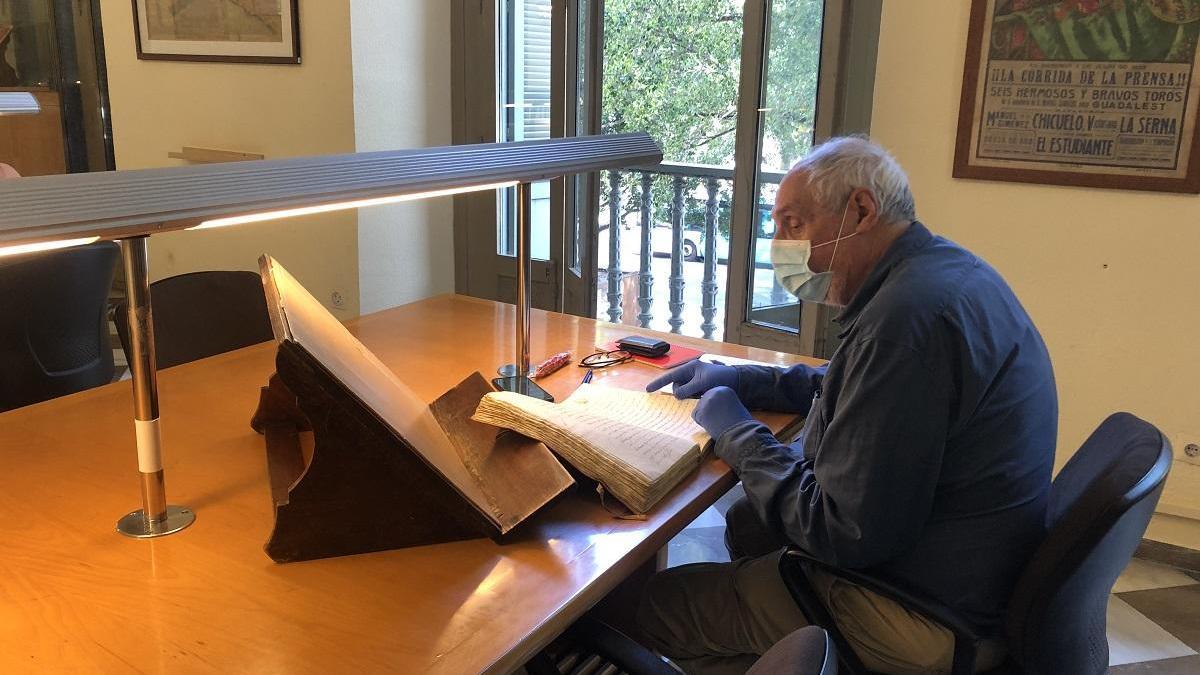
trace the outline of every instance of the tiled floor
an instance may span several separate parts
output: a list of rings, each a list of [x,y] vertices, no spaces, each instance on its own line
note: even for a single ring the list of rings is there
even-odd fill
[[[1200,675],[1200,582],[1199,578],[1169,567],[1135,559],[1117,581],[1108,608],[1108,633],[1110,652],[1110,672],[1114,674],[1137,673],[1160,675],[1189,674]],[[692,562],[729,560],[724,545],[724,512],[742,493],[739,485],[670,542],[668,549],[668,566],[674,566]]]

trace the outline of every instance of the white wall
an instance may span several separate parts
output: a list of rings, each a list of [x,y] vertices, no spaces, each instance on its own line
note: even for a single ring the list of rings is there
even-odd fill
[[[450,3],[444,0],[355,0],[350,4],[354,79],[355,144],[358,152],[446,145],[451,143],[450,92]],[[455,289],[451,197],[360,210],[358,225],[359,277],[361,312],[368,313]]]
[[[132,15],[128,0],[101,0],[118,168],[127,169],[181,164],[165,155],[185,145],[260,152],[271,158],[448,145],[451,141],[450,96],[450,3],[445,0],[347,0],[301,2],[302,66],[139,61],[134,50]],[[153,279],[203,269],[257,269],[257,256],[265,251],[274,255],[320,300],[344,320],[454,289],[452,198],[438,199],[219,230],[161,235],[151,241]],[[331,298],[336,291],[346,302],[334,308]]]
[[[872,128],[873,137],[892,150],[910,174],[920,217],[936,232],[952,238],[985,258],[1005,276],[1033,317],[1048,344],[1057,375],[1061,411],[1058,461],[1060,466],[1104,417],[1116,410],[1130,411],[1158,425],[1171,438],[1177,457],[1159,511],[1200,519],[1200,467],[1182,460],[1185,443],[1200,442],[1200,366],[1197,344],[1200,333],[1200,281],[1195,270],[1200,247],[1200,196],[953,179],[951,175],[970,3],[939,0],[907,0],[885,3],[879,49]],[[1200,537],[1189,544],[1200,549]]]
[[[302,65],[214,63],[139,60],[136,56],[131,5],[128,0],[102,0],[101,5],[117,169],[136,169],[184,164],[166,156],[184,145],[260,153],[269,159],[354,152],[352,79],[349,0],[301,2]],[[149,243],[152,280],[199,270],[257,270],[257,259],[264,251],[274,256],[343,321],[358,315],[356,215],[348,211],[223,229],[155,235]],[[345,300],[341,307],[333,306],[334,292]]]

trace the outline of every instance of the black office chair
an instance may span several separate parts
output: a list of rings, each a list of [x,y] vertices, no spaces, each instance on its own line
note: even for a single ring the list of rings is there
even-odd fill
[[[118,255],[117,246],[110,242],[0,260],[0,412],[109,383],[115,374],[106,313],[107,300]]]
[[[651,651],[607,623],[586,615],[571,626],[564,636],[576,647],[586,653],[595,654],[621,671],[633,675],[679,675],[679,671],[665,662]],[[827,632],[815,625],[798,629],[775,644],[748,670],[746,675],[837,675],[838,661],[837,651]],[[561,675],[563,671],[547,652],[543,651],[524,666],[530,675]],[[571,662],[566,664],[571,673],[578,664]]]
[[[838,669],[837,651],[828,632],[818,626],[807,626],[793,632],[774,645],[747,671],[746,675],[837,675]]]
[[[852,570],[834,569],[793,548],[783,558],[781,570],[793,596],[809,620],[830,630],[846,672],[854,674],[866,672],[805,579],[802,564],[814,565],[901,603],[948,627],[955,636],[953,674],[964,675],[974,672],[977,647],[985,637],[998,638],[1007,643],[1009,662],[997,672],[1097,674],[1107,671],[1109,656],[1106,629],[1106,608],[1111,589],[1140,542],[1160,496],[1172,462],[1171,444],[1155,427],[1129,413],[1116,413],[1104,421],[1053,480],[1047,513],[1047,534],[1020,577],[1007,610],[1003,636],[983,636],[944,605]]]
[[[156,364],[158,368],[166,368],[274,339],[260,274],[244,271],[205,271],[170,277],[150,285],[155,338]],[[130,352],[130,340],[125,303],[119,303],[114,318],[121,344],[127,356]]]

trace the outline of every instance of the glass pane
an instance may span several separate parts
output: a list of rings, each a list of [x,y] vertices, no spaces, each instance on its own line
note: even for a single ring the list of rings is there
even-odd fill
[[[551,6],[551,0],[500,0],[498,47],[498,140],[503,142],[545,139],[550,137]],[[531,250],[533,258],[544,260],[550,258],[550,188],[548,180],[532,185]],[[515,189],[502,191],[498,203],[497,226],[498,254],[515,256]]]
[[[50,19],[50,0],[17,0],[13,2],[0,0],[0,87],[28,88],[39,87],[50,87],[53,75],[53,34]]]
[[[667,164],[645,174],[637,170],[621,171],[615,192],[606,173],[599,184],[598,317],[670,332],[722,339],[729,244],[729,208],[733,173],[744,2],[740,0],[605,0],[601,129],[605,133],[646,131],[661,144]],[[643,175],[650,179],[648,208],[643,223],[642,200]],[[677,249],[673,225],[682,224]]]
[[[753,254],[749,288],[749,316],[751,321],[791,331],[798,331],[800,316],[799,302],[777,283],[770,262],[770,241],[775,229],[770,216],[779,184],[788,168],[812,149],[820,58],[823,1],[819,0],[774,0],[771,5],[767,36],[764,83],[760,108],[759,170],[756,189],[759,200],[755,216],[756,230],[752,246]]]

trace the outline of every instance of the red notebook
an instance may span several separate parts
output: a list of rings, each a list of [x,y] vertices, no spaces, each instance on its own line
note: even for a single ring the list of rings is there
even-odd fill
[[[663,369],[670,369],[696,359],[706,353],[700,350],[676,344],[672,344],[670,349],[664,356],[652,357],[632,354],[633,360]],[[616,342],[611,342],[599,347],[603,350],[610,351],[619,349]]]

